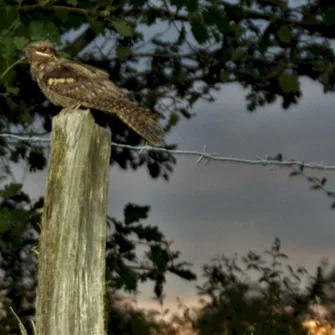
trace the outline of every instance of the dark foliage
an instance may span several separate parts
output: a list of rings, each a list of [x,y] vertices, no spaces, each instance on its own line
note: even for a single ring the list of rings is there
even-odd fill
[[[34,316],[35,293],[37,282],[37,248],[39,233],[40,211],[43,206],[43,199],[32,202],[27,194],[21,190],[21,184],[8,184],[1,192],[0,211],[0,267],[1,271],[0,284],[0,300],[5,308],[0,308],[1,312],[8,313],[6,318],[0,317],[0,334],[19,334],[17,321],[8,309],[10,305],[20,318],[27,329],[31,331],[31,325],[30,321]],[[189,268],[189,264],[179,261],[179,252],[172,251],[162,232],[156,227],[147,225],[141,222],[148,217],[149,206],[140,206],[129,204],[124,209],[124,222],[108,217],[107,252],[107,290],[124,290],[130,293],[135,293],[140,283],[149,281],[153,282],[155,294],[159,299],[163,298],[163,287],[167,273],[172,273],[186,280],[195,280],[195,275]],[[149,249],[140,258],[138,254],[139,246]]]
[[[313,2],[303,1],[293,7],[285,0],[260,1],[256,0],[240,0],[235,4],[224,0],[208,1],[163,0],[153,4],[147,0],[97,1],[64,0],[55,2],[51,0],[42,2],[28,1],[18,2],[9,0],[0,4],[2,19],[0,25],[1,52],[0,57],[0,132],[38,133],[51,130],[51,116],[58,112],[59,108],[46,104],[43,96],[27,72],[27,65],[15,63],[27,41],[47,38],[56,44],[69,29],[77,30],[86,24],[86,29],[81,29],[72,40],[61,47],[65,55],[82,60],[108,70],[113,81],[130,92],[142,105],[155,109],[161,114],[167,130],[174,126],[182,116],[190,118],[192,106],[200,99],[213,100],[212,93],[218,90],[222,84],[236,82],[246,88],[247,107],[251,110],[280,98],[285,109],[298,102],[302,95],[300,84],[301,77],[308,77],[321,84],[325,92],[334,92],[334,66],[335,58],[331,43],[334,38],[335,11],[332,2],[322,1]],[[146,164],[152,177],[169,178],[175,159],[166,153],[156,153],[154,157],[140,155],[127,149],[113,149],[112,162],[124,168],[137,168]],[[117,120],[105,120],[113,130],[113,140],[137,145],[141,139]],[[28,149],[18,158],[27,159],[33,170],[45,167],[45,162],[40,155],[29,155]],[[7,139],[3,139],[2,154],[8,156],[13,150]]]
[[[225,329],[231,334],[246,334],[251,333],[264,335],[271,334],[295,334],[308,335],[308,330],[302,326],[304,320],[320,318],[312,308],[317,304],[326,307],[330,313],[329,322],[334,323],[331,313],[334,300],[334,268],[329,270],[327,262],[323,261],[316,271],[316,277],[309,276],[306,270],[300,266],[295,269],[286,262],[288,256],[282,252],[280,240],[276,238],[271,248],[260,255],[250,251],[246,256],[229,258],[223,255],[216,258],[209,264],[204,266],[203,273],[206,282],[197,288],[199,293],[208,302],[201,310],[199,316],[194,323],[201,335],[214,334],[223,334]],[[306,280],[310,282],[306,288]]]
[[[108,70],[114,82],[124,88],[142,105],[158,110],[167,131],[176,125],[181,117],[192,117],[191,109],[198,100],[214,101],[212,95],[226,83],[238,83],[246,89],[247,109],[252,110],[280,99],[284,108],[288,108],[299,101],[302,96],[300,82],[302,77],[307,77],[321,85],[325,92],[334,92],[335,55],[330,43],[335,37],[335,8],[332,0],[301,1],[294,8],[287,0],[240,0],[235,3],[230,1],[170,0],[155,1],[141,0],[90,1],[80,0],[39,1],[29,0],[17,1],[0,1],[0,134],[6,133],[41,136],[50,132],[53,117],[60,109],[49,104],[30,77],[27,65],[19,60],[24,45],[31,40],[48,39],[58,44],[64,55]],[[3,306],[11,305],[29,328],[28,318],[33,312],[32,305],[36,283],[36,258],[33,251],[38,239],[40,209],[43,204],[42,199],[34,202],[21,189],[21,185],[11,183],[2,190],[0,208],[0,289]],[[166,272],[172,272],[185,279],[194,279],[184,263],[176,263],[179,253],[170,250],[170,244],[157,228],[143,225],[140,220],[145,219],[149,209],[130,205],[126,208],[124,222],[109,218],[110,234],[107,242],[110,285],[130,291],[136,290],[139,282],[153,280],[156,294],[161,296]],[[2,164],[2,177],[11,176],[11,163],[26,163],[31,171],[44,170],[46,163],[44,143],[33,141],[18,141],[0,136],[0,156]],[[176,159],[168,153],[154,153],[143,155],[137,152],[113,147],[111,164],[117,164],[124,169],[135,169],[146,166],[151,177],[169,179]],[[140,143],[141,139],[119,121],[95,115],[101,123],[112,128],[113,141],[135,145]],[[276,280],[277,274],[274,269],[262,269],[265,282],[274,286],[266,297],[271,304],[283,298],[283,291]],[[245,315],[243,304],[247,288],[237,280],[230,265],[229,281],[236,284],[230,293],[239,302],[238,316]],[[17,332],[16,321],[9,313],[7,318],[0,320],[0,334],[9,334],[8,326]],[[143,261],[135,254],[137,242],[145,243],[146,253]],[[218,269],[208,266],[208,279],[213,274],[226,284],[227,280]],[[225,317],[237,324],[231,313],[236,308],[231,306]],[[304,303],[296,303],[296,310],[311,297],[299,297]],[[218,314],[213,308],[210,313],[214,321]],[[322,179],[315,184],[322,189],[325,183]],[[324,273],[320,269],[319,282]],[[314,287],[315,292],[320,292],[320,287]],[[71,29],[74,35],[66,35]],[[241,330],[244,324],[236,325]]]

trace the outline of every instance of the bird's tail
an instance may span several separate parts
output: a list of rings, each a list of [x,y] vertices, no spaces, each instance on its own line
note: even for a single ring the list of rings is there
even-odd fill
[[[158,121],[157,115],[151,110],[140,107],[136,104],[132,102],[124,100],[115,100],[110,103],[109,108],[109,112],[115,114],[126,124],[143,138],[155,146],[161,146],[164,144],[163,139],[164,132]]]

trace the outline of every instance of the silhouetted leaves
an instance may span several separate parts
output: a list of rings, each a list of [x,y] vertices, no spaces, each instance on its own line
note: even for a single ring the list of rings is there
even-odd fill
[[[324,23],[331,26],[335,25],[335,6],[331,6],[325,10],[324,19]]]
[[[335,192],[331,191],[327,189],[327,183],[328,179],[325,177],[318,177],[310,176],[305,172],[304,171],[304,166],[302,162],[298,167],[298,168],[294,167],[297,165],[292,166],[292,171],[289,175],[290,177],[294,177],[299,176],[305,179],[311,186],[309,186],[309,190],[319,190],[324,193],[327,197],[335,199]],[[335,201],[333,201],[331,205],[331,209],[335,209]]]
[[[182,262],[178,262],[180,253],[170,249],[170,245],[157,227],[146,225],[140,221],[148,218],[149,206],[140,206],[132,204],[127,204],[124,210],[124,222],[112,218],[108,218],[108,227],[106,252],[107,256],[107,271],[106,275],[107,287],[109,293],[116,290],[122,290],[133,293],[137,292],[139,284],[148,281],[152,281],[154,286],[153,290],[157,296],[162,297],[166,273],[172,273],[184,279],[192,280],[196,278],[193,272],[189,269],[189,264]],[[34,202],[21,189],[22,185],[13,183],[5,187],[0,193],[0,267],[2,274],[0,282],[1,299],[6,302],[3,308],[8,311],[8,306],[12,306],[28,330],[31,328],[30,318],[34,315],[35,290],[37,282],[37,262],[35,250],[38,242],[40,218],[40,210],[43,205],[43,199],[41,198]],[[17,325],[9,313],[7,318],[0,320],[0,333],[5,335],[13,333],[7,332],[7,327],[10,325],[10,331],[17,329]],[[143,256],[139,249],[147,248],[147,252]],[[117,329],[117,325],[114,325],[113,330]]]
[[[107,239],[107,279],[113,287],[131,292],[136,291],[140,283],[149,280],[154,283],[154,291],[158,298],[162,297],[166,274],[170,272],[180,277],[188,280],[192,280],[196,279],[195,274],[189,269],[189,264],[184,262],[177,263],[180,253],[170,249],[170,245],[157,227],[144,224],[140,221],[148,217],[149,206],[140,206],[132,204],[126,204],[124,211],[124,222],[112,218],[108,219],[109,232]],[[136,252],[139,245],[146,250],[144,253],[145,257],[141,259]]]
[[[334,68],[335,58],[329,39],[335,38],[332,22],[334,4],[322,2],[316,4],[307,2],[296,8],[286,1],[243,1],[239,3],[223,2],[200,2],[192,0],[177,0],[155,4],[145,0],[115,2],[112,6],[106,1],[93,2],[72,0],[60,5],[52,3],[42,4],[25,3],[21,6],[14,2],[1,3],[2,18],[0,24],[0,74],[1,78],[0,95],[1,116],[6,118],[2,132],[8,131],[10,124],[23,124],[22,115],[28,115],[30,119],[26,119],[24,130],[35,124],[42,124],[46,131],[50,131],[50,118],[59,108],[45,104],[45,99],[27,72],[27,65],[17,65],[10,69],[20,55],[26,41],[47,38],[56,43],[60,41],[61,36],[71,29],[77,30],[85,24],[90,26],[64,47],[69,57],[80,58],[89,63],[107,70],[116,84],[128,90],[141,105],[155,109],[159,112],[166,130],[170,130],[184,116],[189,118],[192,114],[191,109],[198,100],[213,101],[212,93],[217,91],[218,85],[228,82],[239,82],[246,90],[247,108],[252,111],[259,107],[282,98],[282,107],[287,108],[299,101],[301,94],[300,79],[306,76],[321,84],[325,92],[335,91]],[[113,148],[112,161],[121,167],[135,169],[145,165],[152,177],[168,179],[176,160],[165,153],[157,153],[152,163],[152,156],[124,149]],[[120,121],[107,117],[104,124],[111,127],[114,141],[136,145],[141,142],[141,138],[130,130]],[[142,31],[142,25],[151,26],[154,22],[173,28],[173,34],[159,30],[147,40]],[[46,166],[24,156],[33,171]],[[102,48],[91,48],[97,39]],[[11,154],[6,147],[5,155]],[[256,25],[262,19],[263,25]],[[170,39],[161,38],[168,35]],[[13,154],[13,159],[19,158]]]
[[[205,43],[208,39],[209,38],[208,29],[206,25],[204,24],[203,19],[201,16],[196,15],[190,19],[191,27],[192,32],[196,40],[201,44]]]
[[[265,251],[263,255],[259,255],[251,251],[239,261],[236,255],[230,259],[223,255],[214,259],[211,263],[204,266],[203,271],[205,282],[198,289],[199,294],[205,297],[203,306],[194,320],[194,331],[202,335],[227,333],[232,334],[245,334],[252,333],[265,335],[270,334],[295,334],[308,335],[308,330],[302,326],[302,320],[314,318],[310,307],[315,303],[316,296],[320,304],[331,306],[334,278],[330,280],[332,272],[327,271],[326,265],[319,266],[316,273],[316,277],[309,277],[309,287],[300,290],[300,283],[302,279],[306,280],[307,271],[302,267],[294,268],[288,265],[284,267],[283,260],[287,260],[287,255],[282,252],[280,239],[276,238],[270,249]]]
[[[30,170],[31,171],[36,171],[41,170],[46,167],[46,160],[44,152],[40,149],[39,151],[39,148],[35,148],[31,150],[27,158],[29,164]]]
[[[3,190],[1,190],[1,194],[0,194],[3,199],[8,200],[8,199],[13,197],[18,194],[18,192],[22,189],[22,185],[17,183],[6,184]]]
[[[149,206],[140,206],[129,203],[125,206],[124,210],[125,224],[128,225],[138,221],[142,219],[147,219],[150,208]]]
[[[283,74],[279,76],[279,84],[284,93],[291,93],[298,92],[299,90],[300,85],[299,83],[298,76],[285,73],[283,73]]]
[[[132,30],[130,26],[124,21],[120,19],[113,19],[112,22],[112,24],[118,33],[122,36],[127,37],[132,35]]]
[[[277,35],[280,40],[285,43],[289,43],[292,39],[292,36],[290,27],[286,25],[284,25],[280,27],[277,32]]]

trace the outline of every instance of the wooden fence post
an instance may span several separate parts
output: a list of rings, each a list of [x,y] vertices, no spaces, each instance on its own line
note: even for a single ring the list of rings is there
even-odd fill
[[[39,262],[36,310],[36,327],[37,335],[104,335],[105,259],[107,191],[110,159],[111,141],[110,132],[96,125],[89,111],[77,110],[65,110],[53,119],[52,140],[52,147],[48,170],[47,187],[44,207],[42,217],[40,242],[39,247]]]

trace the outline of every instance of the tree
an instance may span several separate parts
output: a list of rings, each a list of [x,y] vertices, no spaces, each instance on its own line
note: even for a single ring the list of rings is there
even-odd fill
[[[250,251],[246,256],[229,258],[223,255],[214,259],[210,264],[206,264],[203,268],[205,283],[198,287],[198,293],[206,302],[205,306],[199,310],[197,317],[193,321],[195,329],[201,334],[222,334],[225,327],[230,333],[235,334],[246,333],[251,331],[258,334],[307,334],[308,330],[303,325],[303,321],[313,319],[319,321],[320,325],[334,325],[334,266],[330,267],[328,261],[323,260],[317,268],[315,276],[310,276],[304,267],[298,265],[295,269],[287,263],[288,256],[282,252],[280,239],[276,238],[270,249],[260,255]],[[327,314],[322,316],[312,307],[326,308]],[[310,284],[306,286],[306,278]]]
[[[21,190],[21,186],[17,184],[11,184],[3,189],[1,193],[0,211],[1,215],[0,225],[1,229],[0,250],[1,255],[0,264],[2,275],[0,282],[0,299],[2,303],[2,311],[6,317],[0,317],[0,334],[19,334],[18,322],[9,310],[9,305],[13,308],[27,329],[32,330],[30,321],[35,315],[35,291],[37,283],[37,258],[34,250],[37,245],[39,233],[40,210],[43,206],[43,198],[33,202],[28,195]],[[106,278],[108,291],[122,290],[129,293],[136,293],[140,282],[153,281],[155,294],[158,298],[163,299],[163,287],[167,272],[172,273],[186,280],[195,280],[195,274],[190,270],[188,263],[178,261],[180,253],[172,250],[171,245],[157,227],[146,225],[141,222],[148,218],[149,206],[139,206],[132,204],[127,204],[124,211],[124,220],[117,220],[111,217],[107,218],[108,231],[106,244],[107,252],[107,273]],[[144,256],[140,258],[137,253],[138,246],[146,249]],[[113,313],[113,301],[106,313]],[[109,331],[116,331],[110,323]]]
[[[42,2],[26,1],[21,2],[9,1],[1,5],[2,20],[0,26],[1,49],[0,66],[1,89],[0,104],[2,112],[1,132],[13,131],[14,126],[21,132],[36,133],[35,124],[39,120],[39,131],[50,131],[51,117],[58,109],[45,103],[44,97],[30,79],[25,65],[14,66],[23,47],[30,40],[48,38],[57,44],[69,29],[77,30],[76,38],[64,45],[63,51],[68,55],[108,70],[116,83],[129,90],[142,105],[157,109],[166,119],[166,131],[176,124],[181,116],[190,117],[192,106],[200,99],[213,100],[212,93],[218,90],[226,83],[237,82],[245,88],[248,107],[251,110],[280,98],[285,109],[296,103],[302,95],[300,84],[301,77],[308,77],[321,84],[325,92],[334,91],[334,53],[329,43],[334,37],[335,11],[331,1],[320,0],[312,3],[308,1],[294,7],[284,0],[243,0],[233,3],[223,0],[210,1],[164,0],[154,3],[144,0],[121,0],[111,3],[102,0],[93,2],[72,0],[60,1],[47,0]],[[125,149],[113,149],[112,162],[124,167],[137,168],[145,163],[153,177],[162,176],[167,179],[171,172],[174,158],[166,153],[154,154],[144,157]],[[7,139],[3,139],[4,154],[16,160],[27,159],[32,169],[42,169],[45,165],[40,146],[23,144],[13,147]],[[124,127],[119,121],[107,122],[113,128],[114,141],[139,144],[140,138]],[[144,32],[146,26],[158,31],[154,36]],[[98,36],[101,41],[98,47],[92,47]]]
[[[28,0],[20,1],[9,0],[0,2],[0,134],[8,133],[30,135],[42,135],[51,131],[51,118],[60,109],[49,104],[29,76],[27,66],[18,60],[23,47],[28,41],[48,38],[55,43],[60,43],[63,54],[106,69],[117,84],[129,90],[134,98],[143,105],[155,109],[161,113],[167,131],[177,124],[180,117],[191,118],[193,105],[201,99],[213,101],[212,93],[219,90],[223,84],[237,82],[245,88],[247,105],[250,110],[281,98],[283,107],[287,108],[298,102],[302,95],[300,81],[302,77],[308,77],[320,84],[326,92],[334,91],[334,53],[330,45],[334,37],[335,11],[332,1],[320,0],[312,2],[307,0],[295,8],[284,0],[243,0],[233,3],[223,0],[208,1],[186,0],[163,0],[153,3],[146,0],[87,1],[83,0],[39,1]],[[29,250],[38,238],[38,216],[42,201],[33,202],[16,184],[8,186],[13,195],[3,197],[1,204],[1,255],[8,257],[7,271],[18,269],[11,278],[11,285],[17,285],[22,277],[26,254],[22,248]],[[44,169],[46,164],[45,146],[39,142],[25,141],[16,141],[7,137],[0,137],[0,152],[4,177],[11,177],[11,163],[26,163],[32,172]],[[111,164],[133,169],[146,165],[152,178],[162,177],[169,179],[176,159],[168,153],[151,153],[144,155],[125,149],[113,148]],[[113,141],[137,145],[141,139],[117,120],[106,119],[101,113],[94,112],[97,121],[112,128]],[[161,270],[177,270],[166,265],[174,254],[168,253],[165,238],[150,241],[150,262]],[[154,280],[156,293],[160,293],[164,278],[158,272],[143,271],[140,277]],[[112,276],[114,282],[121,287],[134,287],[133,271],[121,276],[127,283]],[[127,229],[121,226],[118,238],[123,243],[127,238]],[[133,248],[125,243],[121,246],[131,255]],[[15,292],[7,287],[7,292]],[[152,36],[151,31],[158,31]],[[12,240],[6,241],[7,235]],[[159,262],[160,256],[165,261]]]
[[[307,334],[307,330],[303,328],[302,321],[308,315],[312,315],[311,306],[313,299],[303,287],[302,282],[307,272],[302,266],[294,269],[289,265],[284,263],[288,256],[282,252],[279,239],[276,239],[270,249],[265,251],[263,256],[250,251],[246,256],[240,258],[235,255],[232,259],[223,255],[214,259],[211,263],[204,266],[205,283],[198,287],[198,292],[208,303],[202,308],[196,321],[196,328],[202,334],[222,334],[226,327],[232,335],[251,332],[258,334]]]

